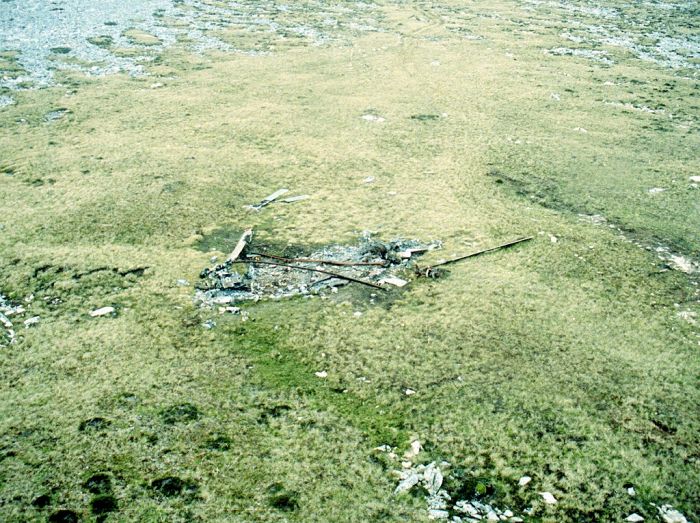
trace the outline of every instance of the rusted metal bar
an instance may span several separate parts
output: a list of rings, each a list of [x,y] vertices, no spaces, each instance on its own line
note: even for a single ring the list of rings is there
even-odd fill
[[[460,261],[483,254],[512,246],[533,239],[533,237],[524,237],[504,244],[472,253],[445,261],[437,263],[427,267],[421,268],[421,272],[428,273],[433,269],[442,266]]]
[[[385,290],[382,286],[374,283],[349,276],[321,269],[295,265],[279,262],[269,262],[247,258],[238,260],[231,263],[243,263],[267,265],[273,265],[292,268],[294,269],[303,270],[324,274],[371,287],[378,289]]]
[[[376,266],[385,267],[388,262],[356,262],[346,261],[326,260],[306,258],[288,258],[269,254],[259,253],[249,253],[249,256],[255,256],[277,260],[279,260],[288,263],[314,263],[339,266]]]

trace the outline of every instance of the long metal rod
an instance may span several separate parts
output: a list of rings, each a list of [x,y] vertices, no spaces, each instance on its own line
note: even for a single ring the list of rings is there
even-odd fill
[[[533,237],[525,237],[513,241],[490,248],[479,251],[455,258],[434,264],[430,266],[420,269],[423,271],[428,271],[437,267],[457,262],[469,258],[494,251],[512,246],[523,242],[528,241],[533,239]]]
[[[356,262],[344,261],[328,260],[304,258],[287,258],[270,254],[258,253],[249,253],[249,256],[255,256],[283,261],[289,263],[297,262],[300,263],[314,263],[341,266],[378,266],[383,267],[388,264],[385,262]]]
[[[374,283],[349,276],[319,269],[277,262],[268,262],[260,260],[244,259],[240,259],[232,263],[247,263],[252,264],[273,265],[286,267],[320,273],[368,286],[378,289],[385,290],[382,286]]]

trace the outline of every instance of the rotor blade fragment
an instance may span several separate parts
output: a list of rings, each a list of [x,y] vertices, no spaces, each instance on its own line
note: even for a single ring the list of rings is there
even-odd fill
[[[243,233],[236,245],[234,249],[231,253],[227,259],[227,262],[233,263],[237,260],[242,253],[252,237],[253,233],[253,229],[246,229]]]

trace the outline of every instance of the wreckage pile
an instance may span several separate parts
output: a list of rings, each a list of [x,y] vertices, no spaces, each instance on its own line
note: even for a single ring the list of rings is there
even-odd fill
[[[7,345],[17,342],[17,337],[13,323],[10,319],[12,316],[24,313],[25,311],[24,307],[20,306],[13,306],[6,297],[0,294],[0,346]]]
[[[294,296],[308,296],[337,291],[338,287],[350,284],[358,284],[381,290],[391,286],[402,287],[409,282],[401,277],[412,270],[416,257],[441,246],[439,242],[425,243],[415,240],[398,239],[386,242],[374,239],[366,232],[356,245],[331,245],[315,251],[304,257],[289,258],[270,253],[255,252],[251,245],[252,231],[248,230],[242,236],[233,252],[224,263],[202,271],[194,300],[203,306],[229,306],[230,312],[238,312],[231,305],[240,302],[287,298]]]
[[[394,491],[395,496],[415,490],[419,490],[423,493],[427,506],[428,518],[432,520],[443,520],[455,523],[476,523],[480,521],[508,521],[512,523],[522,523],[524,519],[516,515],[509,509],[502,510],[477,499],[464,500],[457,499],[444,488],[445,469],[450,469],[450,463],[443,461],[438,464],[434,461],[427,464],[414,464],[422,450],[422,444],[416,439],[411,444],[411,448],[404,454],[401,463],[401,469],[393,471],[399,482]],[[399,461],[395,449],[387,445],[382,445],[373,450],[386,454],[390,461]]]

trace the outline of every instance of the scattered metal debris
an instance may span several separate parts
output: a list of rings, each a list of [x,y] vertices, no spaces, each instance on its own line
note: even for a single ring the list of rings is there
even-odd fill
[[[253,251],[250,247],[252,231],[246,230],[225,263],[203,270],[200,276],[202,280],[197,286],[195,301],[205,306],[222,305],[264,299],[277,299],[300,295],[305,296],[321,294],[326,290],[334,291],[338,287],[351,283],[355,283],[382,290],[391,285],[399,287],[406,285],[408,281],[399,277],[396,273],[408,273],[414,258],[426,252],[440,247],[440,242],[424,243],[417,240],[399,239],[387,242],[376,241],[368,233],[364,234],[356,245],[331,245],[302,257],[289,257]],[[246,266],[245,272],[237,272],[236,266]],[[329,270],[326,266],[333,266],[333,271]]]
[[[281,200],[278,199],[289,192],[287,188],[283,188],[278,190],[266,197],[258,203],[245,206],[247,208],[251,210],[258,211],[265,207],[279,200],[280,201],[284,203],[293,203],[306,200],[310,198],[310,196],[306,194],[288,197]]]
[[[256,204],[249,205],[247,208],[257,211],[270,204],[288,192],[290,190],[283,188],[276,191],[265,198]]]
[[[446,265],[461,261],[473,257],[505,248],[533,239],[533,237],[524,237],[519,239],[503,244],[490,248],[479,251],[455,258],[437,263],[427,267],[419,268],[421,267],[416,267],[416,274],[420,276],[435,278],[440,276],[440,272],[436,271],[437,268]]]

